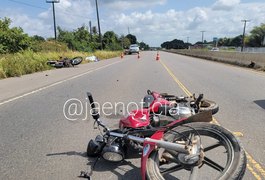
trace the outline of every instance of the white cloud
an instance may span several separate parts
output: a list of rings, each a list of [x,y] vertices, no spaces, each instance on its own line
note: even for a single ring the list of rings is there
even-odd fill
[[[195,29],[203,23],[207,21],[208,21],[208,14],[210,13],[207,13],[207,9],[195,8],[193,9],[192,9],[187,12],[188,18],[189,21],[186,21],[190,24],[187,25],[187,28],[191,30],[194,29]]]
[[[218,0],[218,1],[214,3],[213,8],[213,10],[222,10],[227,11],[231,10],[237,5],[240,3],[240,0]]]
[[[0,17],[7,17],[11,19],[12,23],[11,22],[11,27],[21,27],[25,33],[26,33],[30,35],[39,35],[49,37],[51,33],[52,35],[51,25],[49,24],[47,24],[41,20],[36,18],[35,19],[30,17],[27,15],[22,13],[18,10],[15,11],[10,9],[8,9],[0,11]],[[14,13],[10,14],[11,10]]]
[[[255,26],[259,26],[260,24],[265,22],[265,3],[249,3],[247,4],[239,4],[229,11],[217,11],[212,9],[212,6],[202,8],[198,7],[185,11],[177,11],[172,9],[162,13],[156,13],[149,10],[145,12],[134,12],[129,14],[121,13],[122,14],[117,13],[110,17],[111,21],[103,26],[105,30],[111,29],[120,34],[127,34],[127,27],[130,27],[130,32],[136,35],[139,41],[143,40],[151,45],[159,46],[162,42],[176,38],[186,41],[186,40],[189,35],[190,42],[194,43],[201,40],[201,32],[199,31],[205,30],[205,38],[207,41],[211,41],[213,37],[233,37],[242,34],[243,26],[241,19],[253,19],[247,26],[247,33]]]
[[[167,0],[144,0],[146,1],[140,0],[114,0],[108,1],[109,0],[105,1],[99,2],[99,5],[102,5],[107,7],[113,10],[113,11],[122,10],[133,10],[141,8],[149,7],[158,5],[162,5],[166,3]]]
[[[88,22],[94,11],[90,2],[91,1],[85,0],[77,0],[73,1],[69,0],[63,0],[59,2],[61,3],[55,4],[55,9],[56,19],[57,25],[61,26],[63,28],[69,29],[71,30],[84,24],[88,24]],[[52,8],[49,8],[49,10],[41,13],[39,15],[40,18],[47,23],[51,23],[53,22],[52,15]]]
[[[247,25],[247,34],[254,26],[258,26],[265,21],[265,3],[241,3],[237,0],[232,0],[228,1],[222,0],[217,1],[214,5],[207,7],[197,7],[184,11],[179,11],[172,9],[156,12],[150,8],[146,8],[130,10],[117,10],[115,3],[121,3],[121,0],[114,0],[112,5],[109,1],[98,1],[105,4],[101,4],[100,8],[101,28],[103,33],[109,30],[113,31],[119,35],[123,34],[126,35],[129,27],[132,34],[136,35],[138,41],[143,41],[152,46],[159,46],[163,42],[177,38],[186,41],[189,35],[190,42],[194,43],[201,40],[201,31],[205,29],[205,39],[210,42],[213,37],[233,37],[242,34],[243,26],[242,19],[252,19]],[[92,20],[92,25],[96,26],[96,16],[93,1],[83,0],[61,0],[62,4],[56,4],[56,14],[57,24],[63,28],[68,30],[72,30],[84,24],[88,25],[89,20]],[[39,16],[31,17],[18,11],[14,11],[10,14],[11,10],[0,11],[0,17],[8,16],[13,19],[12,26],[21,26],[28,34],[32,35],[37,34],[46,37],[53,37],[52,9],[50,7],[49,10],[40,13]],[[223,2],[224,7],[235,7],[228,10],[230,11],[217,10],[213,7]],[[134,6],[133,2],[139,4],[140,0],[132,1],[124,0],[124,3],[130,3],[124,9]],[[163,0],[155,0],[154,2],[159,5],[166,2]],[[151,1],[144,1],[142,6],[147,6]],[[115,6],[113,10],[110,6]]]

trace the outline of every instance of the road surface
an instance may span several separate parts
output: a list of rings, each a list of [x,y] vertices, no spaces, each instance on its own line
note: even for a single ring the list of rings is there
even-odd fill
[[[220,109],[215,118],[219,124],[240,135],[239,138],[248,154],[248,167],[244,179],[265,179],[265,143],[264,139],[265,133],[264,125],[265,121],[265,74],[242,68],[164,52],[160,52],[160,61],[155,61],[156,51],[141,52],[139,60],[136,55],[128,55],[122,59],[118,58],[82,65],[75,68],[69,68],[43,72],[16,78],[0,80],[0,179],[76,179],[82,170],[87,171],[95,159],[86,157],[86,150],[87,142],[98,134],[98,130],[93,129],[93,120],[86,117],[86,112],[82,112],[80,116],[65,117],[64,109],[65,103],[72,99],[80,100],[84,108],[87,104],[86,91],[92,92],[95,100],[100,103],[109,102],[113,103],[120,102],[129,103],[130,101],[139,102],[146,93],[147,89],[179,95],[187,95],[187,93],[204,93],[205,97],[218,102]],[[92,179],[140,179],[140,158],[133,158],[117,165],[100,160],[97,164]],[[104,120],[110,127],[117,127],[119,115]]]

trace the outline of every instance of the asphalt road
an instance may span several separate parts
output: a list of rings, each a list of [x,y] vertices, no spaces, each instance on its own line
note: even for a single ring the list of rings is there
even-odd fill
[[[0,179],[76,179],[82,170],[87,171],[94,159],[86,157],[86,150],[87,142],[98,134],[98,130],[93,129],[93,120],[86,117],[85,107],[87,102],[86,97],[86,91],[92,92],[94,99],[102,104],[106,102],[139,102],[146,93],[147,89],[179,95],[187,95],[176,82],[176,78],[192,93],[204,93],[205,97],[217,101],[221,109],[215,117],[220,124],[234,132],[241,132],[244,137],[239,137],[248,154],[248,168],[244,179],[265,179],[265,145],[264,140],[265,132],[264,128],[265,114],[265,74],[245,69],[164,52],[160,53],[161,61],[155,61],[156,52],[142,52],[139,60],[136,55],[130,55],[120,58],[82,65],[77,68],[71,68],[45,72],[12,79],[0,80]],[[140,158],[131,158],[118,166],[101,160],[97,164],[92,179],[139,179]],[[84,108],[80,116],[65,117],[63,109],[66,102],[72,98],[80,100]],[[119,116],[113,116],[107,119],[101,116],[110,127],[117,127]],[[74,122],[66,119],[77,118]],[[171,71],[175,79],[168,72]]]

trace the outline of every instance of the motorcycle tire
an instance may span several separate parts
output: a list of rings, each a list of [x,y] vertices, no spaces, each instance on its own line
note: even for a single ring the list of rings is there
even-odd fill
[[[205,111],[211,111],[213,116],[215,114],[219,111],[219,107],[217,103],[213,101],[205,99],[202,99],[201,103],[200,104],[199,110],[200,112]]]
[[[83,58],[81,57],[76,57],[71,60],[71,64],[74,66],[75,65],[79,65],[83,60]]]
[[[173,171],[172,168],[170,173],[175,173],[175,175],[169,174],[163,174],[167,171],[162,167],[166,165],[161,161],[168,153],[165,149],[161,148],[158,150],[154,151],[149,155],[146,167],[146,175],[147,179],[154,180],[172,179],[174,178],[185,179],[189,179],[192,171],[195,166],[197,166],[197,175],[194,179],[209,179],[234,180],[238,180],[242,179],[246,169],[246,157],[245,152],[236,137],[230,132],[224,128],[220,126],[213,124],[202,122],[198,122],[194,123],[191,123],[184,126],[179,126],[173,129],[177,133],[173,134],[169,132],[166,133],[164,138],[168,141],[173,142],[177,140],[182,140],[185,135],[186,140],[190,134],[199,134],[203,148],[203,155],[201,160],[201,164],[191,165],[181,164],[178,157],[172,155],[174,163],[178,162],[181,166],[177,165],[174,167],[178,166],[178,170]],[[215,144],[207,144],[209,140],[214,140]],[[170,165],[168,160],[166,166]],[[224,156],[227,158],[224,159],[220,156]],[[221,161],[216,164],[216,160]],[[221,152],[220,150],[216,148],[221,148]],[[216,168],[210,167],[212,166]]]

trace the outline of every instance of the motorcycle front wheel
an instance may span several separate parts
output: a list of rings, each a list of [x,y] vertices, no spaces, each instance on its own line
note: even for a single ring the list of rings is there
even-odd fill
[[[200,137],[202,148],[200,159],[197,163],[185,163],[181,157],[185,157],[178,154],[170,152],[165,149],[161,148],[158,150],[151,153],[147,162],[146,175],[147,179],[157,180],[168,179],[201,179],[208,180],[217,179],[228,180],[235,179],[237,180],[242,178],[245,172],[246,166],[246,156],[244,150],[235,136],[223,127],[213,124],[201,122],[196,122],[177,127],[166,133],[164,139],[171,142],[187,142],[190,135],[195,135]]]
[[[217,103],[213,101],[205,99],[203,99],[200,104],[199,109],[199,111],[211,111],[213,116],[215,114],[219,111],[219,107]]]

